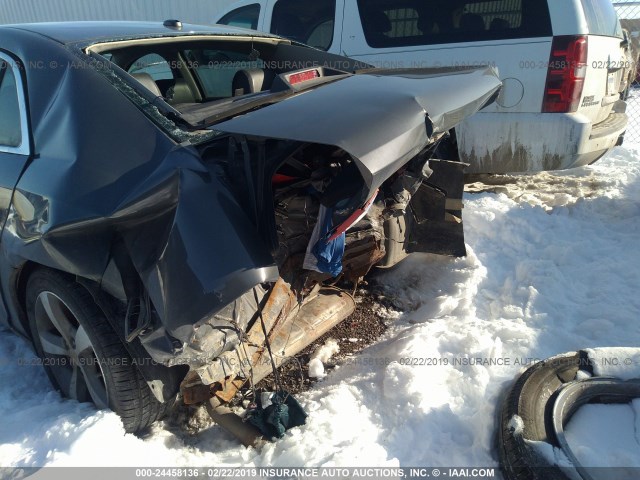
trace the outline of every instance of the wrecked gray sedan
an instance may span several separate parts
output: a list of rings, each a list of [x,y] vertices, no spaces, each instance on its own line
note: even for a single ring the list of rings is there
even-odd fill
[[[438,142],[453,126],[495,100],[501,84],[492,68],[385,71],[275,37],[235,28],[189,26],[170,21],[162,23],[83,23],[4,26],[0,28],[0,103],[1,321],[32,341],[55,387],[66,396],[116,410],[128,431],[139,431],[159,418],[181,390],[185,403],[209,402],[214,408],[229,401],[247,381],[256,382],[352,313],[356,304],[349,292],[373,267],[390,268],[412,252],[465,255],[462,227],[462,164],[436,160]]]

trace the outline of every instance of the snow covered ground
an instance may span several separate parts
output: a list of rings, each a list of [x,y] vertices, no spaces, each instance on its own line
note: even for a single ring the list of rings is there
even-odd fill
[[[623,465],[629,467],[640,468],[640,439],[637,434],[640,421],[640,400],[636,400],[630,405],[586,405],[579,409],[569,422],[567,433],[567,440],[574,454],[583,467],[608,467],[618,465]],[[635,476],[628,476],[630,480]],[[593,434],[598,431],[598,435]]]
[[[534,360],[587,347],[640,347],[640,146],[631,145],[616,149],[594,166],[563,172],[518,177],[485,193],[465,195],[465,219],[468,257],[456,260],[417,254],[381,277],[385,293],[400,309],[385,312],[392,326],[380,341],[331,372],[316,387],[298,398],[310,415],[305,426],[288,432],[284,439],[258,450],[243,448],[215,425],[195,436],[160,423],[144,439],[124,434],[117,415],[61,398],[51,387],[42,369],[17,365],[20,359],[28,361],[34,356],[25,342],[7,331],[0,334],[0,466],[86,465],[121,466],[471,466],[497,467],[494,444],[496,410],[505,388]],[[624,368],[639,370],[639,357],[617,358]],[[634,417],[630,410],[610,411],[611,420]],[[581,412],[590,422],[599,413]]]

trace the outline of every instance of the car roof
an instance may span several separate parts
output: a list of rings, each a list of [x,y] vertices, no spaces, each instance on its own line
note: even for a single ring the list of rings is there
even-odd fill
[[[112,40],[157,37],[167,37],[199,35],[246,36],[276,38],[276,36],[247,29],[222,25],[207,26],[183,23],[181,28],[167,27],[161,22],[107,21],[91,22],[60,22],[21,24],[17,24],[0,26],[0,29],[17,29],[40,34],[62,44],[73,44],[80,43],[88,45],[99,42]]]

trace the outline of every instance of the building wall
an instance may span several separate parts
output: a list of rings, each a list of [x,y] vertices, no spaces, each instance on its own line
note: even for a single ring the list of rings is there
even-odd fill
[[[0,24],[57,21],[114,20],[162,21],[168,19],[178,19],[186,23],[211,24],[215,14],[235,0],[0,0]]]

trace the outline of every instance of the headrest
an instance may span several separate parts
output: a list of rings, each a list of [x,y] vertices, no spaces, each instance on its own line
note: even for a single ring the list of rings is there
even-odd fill
[[[162,94],[158,86],[149,73],[136,73],[131,76],[136,79],[140,83],[148,90],[156,96],[161,98]]]
[[[242,70],[239,70],[235,75],[232,82],[232,96],[238,96],[253,93],[260,92],[269,88],[274,76],[273,72],[262,69],[246,69]]]

